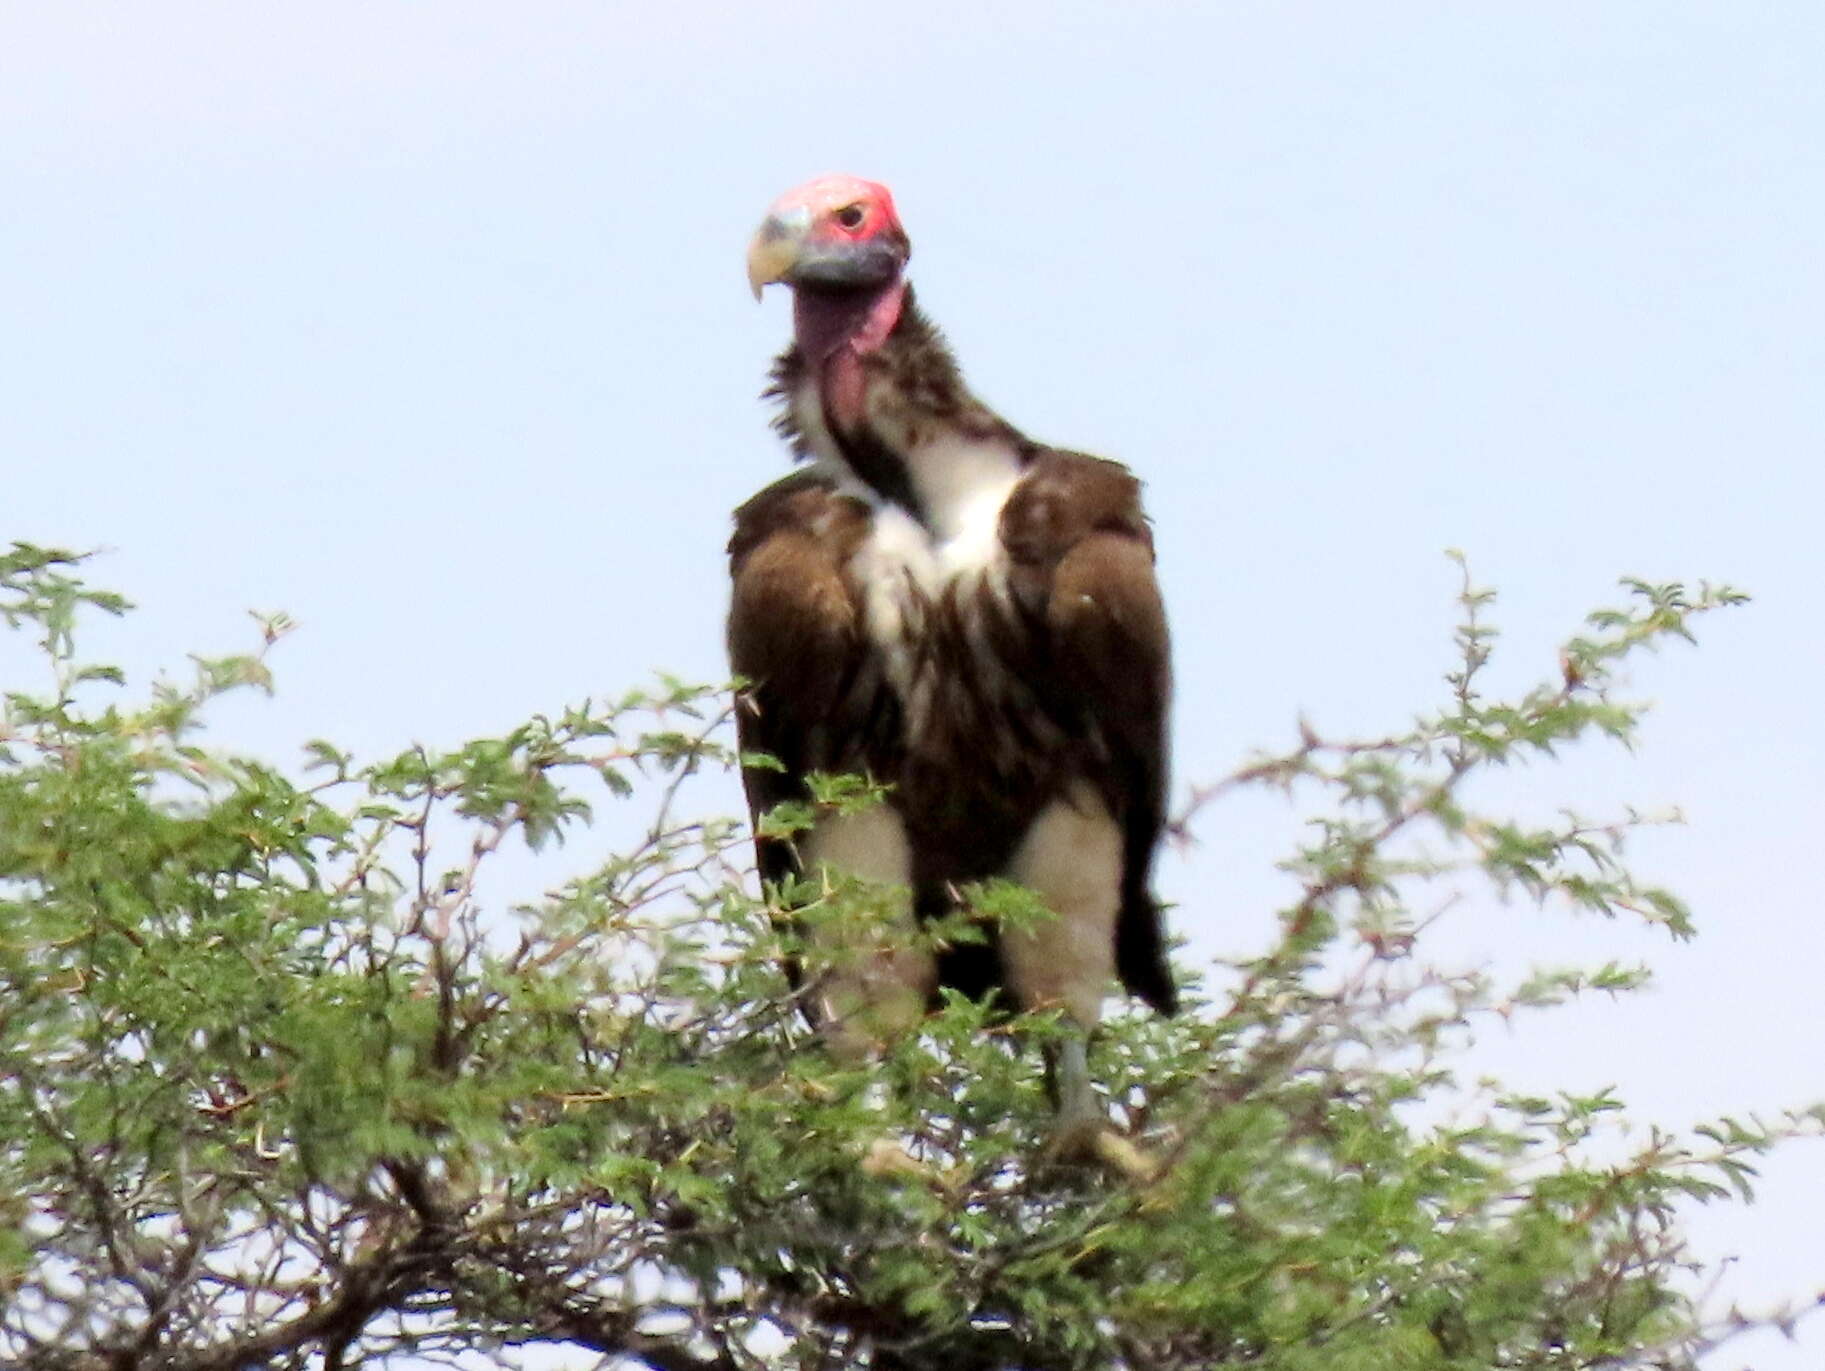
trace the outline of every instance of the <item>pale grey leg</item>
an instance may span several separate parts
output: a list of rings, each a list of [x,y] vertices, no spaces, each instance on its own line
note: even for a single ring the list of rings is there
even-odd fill
[[[1058,1131],[1062,1136],[1103,1127],[1106,1123],[1106,1115],[1092,1083],[1087,1060],[1087,1033],[1073,1023],[1061,1040],[1048,1046],[1046,1051],[1048,1084],[1056,1112]]]
[[[1073,1024],[1062,1038],[1047,1048],[1047,1074],[1056,1112],[1053,1134],[1044,1151],[1056,1159],[1097,1163],[1131,1181],[1143,1184],[1153,1181],[1159,1173],[1158,1162],[1116,1130],[1092,1084],[1087,1061],[1088,1030]]]

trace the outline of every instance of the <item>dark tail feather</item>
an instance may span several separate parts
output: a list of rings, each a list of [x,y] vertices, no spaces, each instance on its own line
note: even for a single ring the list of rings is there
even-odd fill
[[[1161,914],[1157,902],[1144,890],[1126,892],[1118,923],[1116,946],[1116,965],[1121,982],[1126,989],[1163,1015],[1170,1016],[1177,1011],[1178,995],[1166,957],[1163,943]]]

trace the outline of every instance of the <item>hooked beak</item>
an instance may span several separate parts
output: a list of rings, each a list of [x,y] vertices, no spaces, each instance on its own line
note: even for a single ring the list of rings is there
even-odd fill
[[[760,300],[765,286],[786,279],[800,258],[805,235],[811,224],[811,212],[803,206],[769,214],[750,244],[747,256],[748,281],[756,301]]]

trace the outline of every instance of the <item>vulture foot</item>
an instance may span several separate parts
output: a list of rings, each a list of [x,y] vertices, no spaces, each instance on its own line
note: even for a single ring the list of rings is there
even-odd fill
[[[1057,1110],[1055,1128],[1042,1153],[1046,1161],[1100,1165],[1124,1179],[1142,1185],[1156,1179],[1160,1164],[1114,1127],[1094,1089],[1088,1070],[1086,1037],[1071,1033],[1047,1049],[1048,1082]]]
[[[862,1157],[861,1166],[863,1173],[875,1179],[898,1179],[915,1181],[943,1194],[955,1193],[956,1177],[948,1170],[930,1165],[915,1158],[896,1140],[881,1136],[869,1144]]]
[[[1046,1162],[1099,1166],[1123,1180],[1139,1185],[1151,1184],[1160,1174],[1160,1163],[1145,1150],[1126,1137],[1106,1118],[1068,1123],[1061,1121],[1045,1144],[1042,1155]]]

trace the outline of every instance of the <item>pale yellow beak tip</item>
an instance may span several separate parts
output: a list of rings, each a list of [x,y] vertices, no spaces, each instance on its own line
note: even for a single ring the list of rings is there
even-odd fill
[[[760,301],[765,286],[783,280],[798,260],[803,225],[795,221],[783,221],[770,217],[751,243],[747,255],[747,279],[755,300]]]

